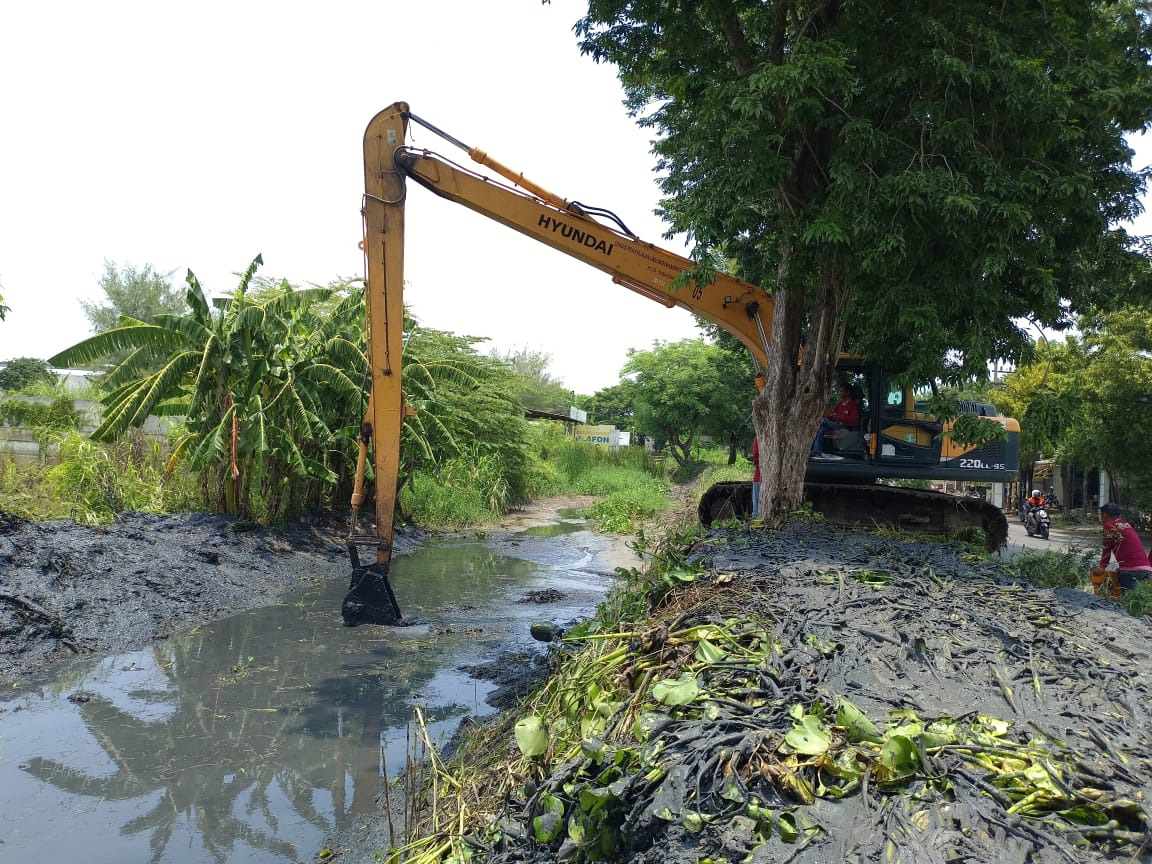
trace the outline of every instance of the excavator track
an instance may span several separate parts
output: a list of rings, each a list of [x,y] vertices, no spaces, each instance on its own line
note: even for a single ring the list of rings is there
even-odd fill
[[[1008,521],[1002,510],[982,500],[956,497],[938,492],[877,485],[806,483],[805,499],[832,524],[851,526],[886,525],[905,530],[942,535],[957,535],[977,528],[983,532],[989,552],[1000,549],[1007,543]],[[726,518],[747,518],[751,513],[751,483],[744,481],[725,481],[710,487],[701,498],[698,508],[699,521],[705,526]]]

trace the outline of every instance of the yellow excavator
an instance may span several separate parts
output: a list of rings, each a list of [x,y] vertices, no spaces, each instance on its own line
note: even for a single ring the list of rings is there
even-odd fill
[[[771,296],[761,288],[720,273],[707,286],[691,282],[675,291],[674,287],[694,262],[639,239],[613,212],[562,198],[413,114],[406,103],[398,102],[374,116],[364,135],[363,249],[366,261],[367,346],[371,372],[371,394],[362,424],[348,548],[354,574],[341,611],[346,623],[398,624],[403,617],[388,577],[392,548],[395,495],[402,425],[406,414],[401,388],[405,207],[409,180],[450,201],[469,208],[609,274],[614,282],[667,307],[681,307],[731,333],[749,349],[757,376],[765,364],[774,305]],[[983,402],[965,405],[967,411],[1001,422],[1007,437],[968,449],[939,434],[946,428],[925,413],[914,389],[896,384],[885,369],[847,356],[837,363],[837,381],[848,386],[859,407],[860,424],[838,430],[824,441],[829,458],[808,463],[805,496],[830,520],[848,523],[882,521],[944,534],[969,526],[983,527],[991,545],[1003,545],[1008,523],[1000,509],[979,500],[875,484],[880,479],[958,480],[964,483],[1009,482],[1017,472],[1019,425]],[[718,484],[703,495],[698,512],[702,522],[751,513],[751,482]],[[485,175],[432,151],[406,146],[409,124],[420,125],[498,176]],[[359,511],[365,497],[364,478],[369,449],[372,453],[375,481],[375,533],[361,534]],[[361,561],[360,548],[374,548],[373,560]]]

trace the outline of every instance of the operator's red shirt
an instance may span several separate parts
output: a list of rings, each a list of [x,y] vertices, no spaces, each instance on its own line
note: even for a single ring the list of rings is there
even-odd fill
[[[829,416],[832,419],[846,425],[856,425],[860,423],[859,410],[856,400],[850,398],[839,401]]]
[[[1125,571],[1152,570],[1152,565],[1137,533],[1130,523],[1123,519],[1118,518],[1104,522],[1102,527],[1103,539],[1103,550],[1100,566],[1106,567],[1114,551],[1119,569]]]

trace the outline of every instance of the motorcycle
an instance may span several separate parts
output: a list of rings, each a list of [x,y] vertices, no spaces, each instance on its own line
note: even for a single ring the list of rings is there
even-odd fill
[[[1049,539],[1050,527],[1050,519],[1047,508],[1047,501],[1034,507],[1026,514],[1024,522],[1026,532],[1029,537],[1039,535],[1045,540]]]

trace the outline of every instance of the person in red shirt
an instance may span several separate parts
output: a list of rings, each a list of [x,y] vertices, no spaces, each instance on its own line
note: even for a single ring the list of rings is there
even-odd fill
[[[814,441],[810,458],[819,459],[839,459],[843,457],[825,455],[823,451],[823,442],[824,436],[846,426],[856,426],[860,423],[859,407],[856,401],[851,396],[851,390],[847,384],[841,384],[838,391],[840,400],[830,413],[822,420]]]
[[[1115,502],[1101,505],[1099,512],[1102,524],[1103,550],[1100,565],[1101,569],[1107,567],[1111,556],[1115,554],[1118,566],[1116,577],[1122,589],[1126,591],[1134,589],[1138,583],[1152,578],[1152,565],[1138,535],[1132,525],[1120,517],[1121,509]]]
[[[758,518],[759,499],[760,495],[761,475],[759,461],[758,436],[754,436],[751,460],[754,466],[754,473],[752,485],[752,507],[751,518],[755,519]]]

